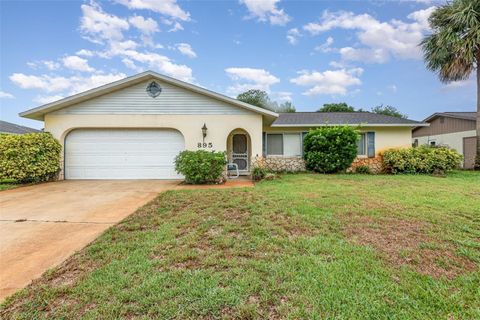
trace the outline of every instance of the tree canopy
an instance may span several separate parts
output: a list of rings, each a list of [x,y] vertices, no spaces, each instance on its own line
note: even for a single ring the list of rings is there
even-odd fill
[[[294,106],[291,101],[286,101],[283,103],[279,104],[275,101],[271,101],[267,93],[267,92],[261,90],[255,89],[251,89],[242,93],[237,96],[237,100],[257,106],[263,108],[276,112],[284,113],[291,112],[296,112],[295,106]]]
[[[403,118],[406,119],[407,117],[407,115],[401,113],[398,109],[394,107],[389,105],[385,105],[385,107],[383,104],[372,108],[371,110],[373,113],[386,115],[395,117],[399,118]]]
[[[343,102],[341,103],[328,103],[324,104],[321,108],[316,111],[318,112],[355,112],[355,111],[354,107],[348,105],[347,103]]]

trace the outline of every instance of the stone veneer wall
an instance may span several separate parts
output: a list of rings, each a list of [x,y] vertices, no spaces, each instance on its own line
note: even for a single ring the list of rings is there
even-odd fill
[[[382,173],[384,169],[383,166],[383,159],[380,155],[372,158],[356,158],[349,169],[347,169],[347,172],[354,172],[356,167],[361,166],[366,166],[370,168],[371,172],[376,174],[381,173]]]
[[[305,162],[302,157],[292,157],[270,156],[265,157],[259,157],[253,160],[252,166],[259,166],[264,168],[269,171],[278,172],[297,172],[306,171]],[[356,167],[361,166],[368,166],[372,172],[377,174],[383,172],[383,160],[381,156],[377,156],[373,158],[356,158],[349,169],[347,169],[347,172],[354,172]]]
[[[267,156],[265,157],[260,157],[256,158],[253,162],[253,166],[257,166],[262,167],[269,171],[276,172],[297,172],[306,171],[305,163],[302,157],[294,157],[272,156]]]

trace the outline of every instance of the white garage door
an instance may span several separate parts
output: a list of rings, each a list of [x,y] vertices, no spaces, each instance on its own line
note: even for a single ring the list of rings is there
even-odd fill
[[[176,130],[166,129],[77,129],[68,134],[65,143],[65,179],[175,179],[182,178],[174,171],[174,159],[177,154],[184,149],[184,140],[182,134]]]

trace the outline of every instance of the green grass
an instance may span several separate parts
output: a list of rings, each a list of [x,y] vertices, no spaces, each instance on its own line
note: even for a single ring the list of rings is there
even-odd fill
[[[13,180],[6,179],[2,180],[0,178],[0,191],[12,189],[16,188],[20,186],[20,184],[18,184]]]
[[[306,174],[284,175],[281,179],[259,183],[255,188],[166,192],[118,225],[110,229],[93,243],[59,267],[46,273],[42,278],[10,298],[1,306],[1,318],[35,319],[162,318],[197,319],[202,318],[281,319],[476,319],[480,318],[480,174],[472,172],[456,172],[444,177],[418,176],[323,175]]]

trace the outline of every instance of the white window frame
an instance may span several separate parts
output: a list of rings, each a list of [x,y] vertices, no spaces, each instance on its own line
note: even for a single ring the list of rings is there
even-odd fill
[[[367,157],[368,155],[368,149],[367,151],[368,146],[367,139],[368,139],[367,134],[367,132],[362,132],[358,133],[362,136],[363,136],[363,147],[364,153],[360,154],[359,152],[358,154],[358,146],[357,149],[357,157]]]
[[[281,131],[273,131],[271,132],[265,132],[265,155],[267,156],[280,157],[303,157],[304,148],[303,145],[304,140],[303,133],[308,133],[308,131],[293,131],[289,132]],[[292,155],[286,156],[285,153],[285,135],[289,135],[287,134],[296,134],[300,135],[300,154],[296,155]],[[272,135],[270,134],[277,135],[282,135],[282,154],[269,154],[268,151],[268,135]]]

